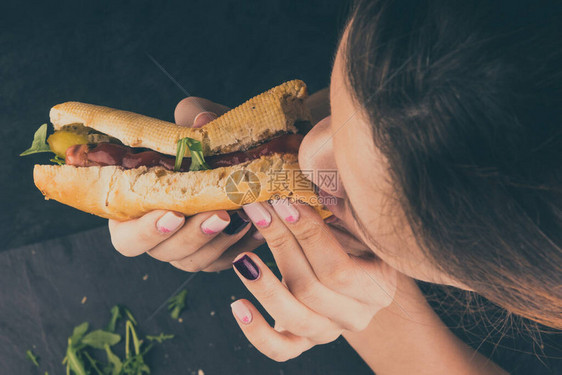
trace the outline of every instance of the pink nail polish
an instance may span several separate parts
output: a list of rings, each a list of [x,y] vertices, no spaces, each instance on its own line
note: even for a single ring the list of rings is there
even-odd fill
[[[242,300],[234,301],[231,305],[232,311],[234,315],[240,322],[244,324],[248,324],[252,322],[252,315],[250,310],[246,306]]]
[[[184,219],[183,215],[180,216],[174,212],[167,212],[158,220],[156,224],[158,231],[165,234],[173,232],[177,230],[183,223]]]
[[[216,213],[209,218],[204,221],[201,225],[201,230],[206,234],[213,234],[217,233],[221,231],[228,226],[229,222],[229,220],[224,220],[220,218]]]
[[[287,222],[292,223],[298,221],[299,217],[299,213],[297,209],[286,199],[279,200],[274,200],[271,204],[278,215],[282,218]]]
[[[263,228],[268,226],[271,222],[271,215],[267,210],[262,204],[258,202],[253,203],[249,204],[243,206],[244,211],[245,211],[249,218],[253,221],[255,225]]]

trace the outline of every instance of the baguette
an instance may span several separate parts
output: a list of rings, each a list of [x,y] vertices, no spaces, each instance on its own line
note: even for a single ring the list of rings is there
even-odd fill
[[[307,94],[305,82],[293,80],[273,88],[249,100],[201,128],[189,128],[130,112],[85,103],[69,102],[54,106],[49,113],[55,131],[60,131],[59,144],[64,141],[98,143],[107,153],[104,160],[114,160],[107,163],[89,163],[86,155],[91,145],[73,143],[63,146],[61,154],[66,150],[65,165],[35,165],[33,176],[35,184],[45,197],[105,218],[123,221],[137,218],[150,211],[160,209],[180,212],[187,216],[206,211],[239,209],[243,204],[282,197],[303,201],[313,206],[323,218],[332,215],[320,203],[311,183],[305,179],[299,168],[295,147],[285,137],[286,144],[278,146],[265,145],[255,148],[252,158],[240,159],[236,155],[250,155],[248,150],[277,136],[296,132],[301,128],[299,122],[309,122],[310,115],[304,103]],[[226,154],[226,158],[232,158],[232,165],[219,164],[213,169],[189,171],[176,165],[173,171],[165,160],[178,152],[178,140],[187,137],[200,142],[197,160],[207,156]],[[126,146],[153,150],[152,158],[160,158],[160,163],[130,164],[125,169],[124,158],[110,152],[128,152]],[[270,152],[257,153],[271,146]],[[282,181],[276,181],[274,176],[281,176]],[[51,150],[58,150],[52,143]],[[191,156],[188,149],[184,156]],[[138,155],[148,153],[141,151]]]
[[[148,166],[130,166],[126,168],[117,162],[113,164],[85,164],[78,156],[81,145],[66,148],[66,165],[36,165],[33,172],[35,184],[45,197],[105,218],[123,221],[137,218],[152,210],[160,209],[177,211],[189,216],[201,212],[213,210],[233,210],[253,201],[262,202],[272,198],[285,197],[303,201],[313,206],[323,218],[332,215],[320,203],[311,183],[304,178],[299,168],[294,143],[291,149],[287,143],[286,148],[273,149],[257,158],[229,166],[189,172],[182,168],[172,171],[168,165]],[[307,94],[305,82],[293,80],[273,88],[249,100],[201,128],[189,128],[130,112],[85,103],[69,102],[54,106],[50,112],[50,118],[55,130],[74,140],[67,132],[87,137],[89,143],[121,143],[125,146],[150,149],[159,153],[165,159],[164,155],[176,155],[179,139],[188,137],[200,142],[204,157],[245,151],[280,135],[308,130],[305,123],[310,121],[310,115],[304,103]],[[274,176],[282,176],[282,181],[276,181]],[[238,186],[240,177],[244,186]],[[191,156],[188,149],[184,156]]]
[[[245,150],[264,140],[282,133],[297,133],[295,122],[310,121],[310,115],[304,103],[307,93],[306,84],[299,80],[292,80],[275,87],[249,100],[228,112],[201,128],[190,128],[138,114],[106,107],[76,102],[67,102],[54,106],[50,112],[50,120],[56,131],[66,125],[77,123],[115,137],[127,146],[147,148],[169,155],[176,155],[178,139],[189,137],[200,141],[203,147],[203,154],[207,156]],[[188,149],[185,156],[189,156]]]
[[[160,209],[177,211],[189,216],[201,212],[220,209],[233,210],[242,207],[228,196],[226,188],[229,176],[236,171],[248,171],[258,177],[260,188],[255,201],[263,202],[277,195],[311,203],[324,219],[332,214],[316,202],[316,197],[312,189],[290,189],[296,185],[294,172],[299,170],[296,154],[274,154],[233,166],[194,172],[172,172],[161,167],[126,169],[116,166],[94,167],[83,167],[48,165],[36,165],[34,169],[34,182],[47,199],[53,199],[70,206],[105,218],[122,221],[137,218],[150,211]],[[288,178],[281,184],[272,184],[270,180],[272,173],[280,173]]]

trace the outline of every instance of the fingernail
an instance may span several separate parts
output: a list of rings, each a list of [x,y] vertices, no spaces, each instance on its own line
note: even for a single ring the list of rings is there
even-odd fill
[[[156,225],[159,232],[164,233],[164,234],[176,231],[181,225],[183,223],[184,217],[183,215],[180,216],[174,212],[169,211],[165,214],[158,220]]]
[[[238,233],[247,226],[250,220],[248,219],[243,218],[238,212],[235,212],[230,215],[230,224],[222,231],[225,233],[229,235],[233,235]]]
[[[286,199],[274,200],[276,201],[271,202],[272,207],[273,207],[277,214],[287,222],[292,223],[298,221],[299,217],[299,213],[297,209]]]
[[[218,117],[215,113],[211,112],[200,112],[195,118],[193,123],[193,127],[196,128],[202,127],[204,125],[214,120]]]
[[[245,212],[254,223],[256,225],[260,227],[267,227],[271,222],[271,216],[267,210],[260,202],[255,202],[250,204],[244,205],[243,208]]]
[[[206,219],[201,225],[201,230],[206,234],[214,234],[219,232],[226,228],[229,224],[229,221],[225,220],[221,218],[216,214],[213,214],[210,218]]]
[[[252,316],[251,312],[248,307],[244,304],[242,300],[237,300],[231,304],[231,308],[234,315],[241,323],[245,324],[249,324],[252,320]]]
[[[257,231],[253,233],[252,236],[255,240],[261,241],[265,239],[264,238],[262,234],[260,233],[262,232]]]
[[[251,281],[256,280],[260,275],[260,271],[256,264],[252,260],[248,255],[243,255],[240,259],[236,260],[233,264],[242,276],[247,279]]]

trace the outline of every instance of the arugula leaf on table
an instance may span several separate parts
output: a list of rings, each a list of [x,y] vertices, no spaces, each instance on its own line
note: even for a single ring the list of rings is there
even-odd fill
[[[126,332],[125,355],[125,360],[122,368],[123,374],[130,375],[135,375],[150,374],[150,369],[144,362],[144,355],[153,347],[149,344],[145,350],[141,352],[141,347],[144,341],[139,340],[132,321],[128,320],[126,323]],[[132,337],[134,354],[130,351],[130,337]]]
[[[97,330],[87,333],[89,326],[89,322],[84,322],[74,328],[72,336],[68,340],[68,344],[65,357],[62,363],[66,365],[66,370],[67,374],[73,373],[77,375],[88,375],[92,372],[87,370],[88,368],[94,371],[99,375],[106,375],[97,367],[97,361],[91,357],[86,348],[89,347],[97,349],[104,349],[106,345],[112,346],[116,344],[121,340],[121,336],[117,334],[101,330]],[[89,362],[84,362],[85,357]]]
[[[150,368],[144,362],[143,355],[136,355],[126,359],[123,365],[121,374],[126,375],[135,375],[150,374]]]
[[[124,318],[125,314],[129,320],[135,325],[139,325],[131,312],[127,307],[120,305],[115,305],[110,309],[111,316],[110,321],[108,324],[106,331],[115,332],[116,326],[119,319]]]
[[[130,310],[126,307],[125,306],[121,306],[121,307],[127,316],[130,321],[135,325],[139,325],[138,324],[136,320]]]
[[[111,375],[120,375],[122,370],[123,364],[120,358],[112,352],[108,344],[107,346],[106,344],[105,349],[109,365],[109,366],[108,370],[111,370]]]
[[[110,332],[115,332],[116,325],[118,320],[122,317],[121,313],[121,309],[119,305],[115,305],[110,309],[111,317],[109,322],[107,326],[107,331]]]
[[[74,328],[73,333],[71,337],[72,342],[76,344],[78,344],[84,335],[87,331],[89,327],[89,323],[88,322],[84,322]]]
[[[27,350],[26,353],[26,357],[37,367],[39,367],[38,358],[32,351],[33,350]]]
[[[141,375],[150,374],[150,368],[145,362],[145,355],[152,349],[153,341],[160,343],[175,336],[162,333],[157,336],[146,336],[146,340],[152,342],[146,345],[135,329],[137,322],[132,313],[128,308],[117,304],[111,308],[111,317],[106,330],[99,329],[88,332],[90,327],[88,322],[81,323],[73,329],[72,335],[68,339],[66,354],[62,362],[65,366],[67,375]],[[121,335],[114,332],[120,318],[125,320],[125,355],[122,359],[112,351],[111,347],[121,342]],[[175,296],[174,308],[178,308],[178,316],[185,304],[186,290]],[[37,358],[29,349],[26,354],[35,365],[39,366]],[[100,356],[96,354],[94,350],[104,350],[108,361],[100,360]]]
[[[97,365],[98,361],[97,361],[91,357],[89,353],[86,351],[84,351],[84,355],[88,360],[92,369],[96,371],[97,375],[104,375],[104,373],[99,369]]]
[[[81,343],[88,346],[98,349],[104,349],[106,345],[112,346],[118,343],[121,339],[120,335],[102,330],[96,330],[89,333],[82,338]]]
[[[146,339],[150,341],[155,341],[161,344],[164,341],[172,339],[175,337],[173,334],[169,334],[159,333],[161,334],[157,336],[149,335],[146,336]]]
[[[181,313],[185,307],[186,303],[187,290],[184,289],[184,290],[180,292],[175,296],[171,298],[168,302],[168,309],[170,312],[170,316],[174,319],[178,319]]]
[[[66,360],[66,368],[67,374],[70,374],[70,371],[74,372],[77,375],[88,375],[85,369],[83,360],[80,357],[77,348],[73,345],[72,338],[69,338],[65,360]]]

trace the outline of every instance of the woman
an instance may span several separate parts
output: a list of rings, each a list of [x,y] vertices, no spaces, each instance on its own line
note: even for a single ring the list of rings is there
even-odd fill
[[[187,218],[172,212],[155,211],[130,222],[109,221],[113,243],[121,253],[131,256],[143,252],[187,271],[213,271],[229,267],[231,261],[241,280],[277,322],[271,328],[249,300],[236,300],[231,307],[241,329],[256,348],[277,362],[290,359],[317,344],[331,342],[342,334],[377,374],[400,373],[462,374],[504,373],[502,369],[461,342],[445,326],[428,305],[413,279],[453,286],[478,293],[511,312],[558,329],[562,328],[562,238],[562,133],[560,29],[555,15],[559,10],[537,6],[485,1],[357,1],[341,39],[333,65],[329,94],[331,116],[322,119],[304,139],[298,155],[302,170],[315,170],[315,182],[324,191],[322,195],[338,198],[328,206],[337,219],[324,223],[311,207],[284,200],[267,203],[253,203],[244,207],[245,215],[214,211]],[[203,126],[227,108],[199,98],[186,98],[176,108],[176,123],[188,126]],[[284,277],[281,283],[252,250],[266,240]],[[337,170],[337,186],[323,184],[319,172]],[[310,99],[321,103],[322,93]]]

